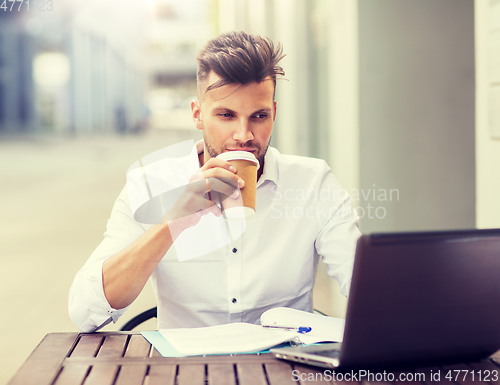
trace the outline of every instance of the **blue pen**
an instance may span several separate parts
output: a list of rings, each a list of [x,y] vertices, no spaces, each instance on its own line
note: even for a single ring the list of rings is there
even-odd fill
[[[297,330],[297,332],[303,334],[308,333],[313,329],[310,327],[305,326],[297,327],[287,326],[269,325],[263,325],[263,327],[271,328],[275,328],[291,330]]]

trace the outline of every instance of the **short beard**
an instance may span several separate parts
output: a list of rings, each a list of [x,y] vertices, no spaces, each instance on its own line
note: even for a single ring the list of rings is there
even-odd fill
[[[262,154],[262,155],[259,156],[258,160],[260,164],[261,168],[262,167],[264,166],[264,162],[265,156],[269,147],[271,139],[271,136],[270,138]]]
[[[211,145],[209,141],[208,141],[204,131],[203,130],[203,135],[205,147],[206,147],[207,151],[211,158],[214,158],[220,155]]]

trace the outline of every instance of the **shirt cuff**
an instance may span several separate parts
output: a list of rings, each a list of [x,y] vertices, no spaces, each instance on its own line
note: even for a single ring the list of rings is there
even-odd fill
[[[102,270],[103,262],[99,261],[88,265],[77,274],[72,290],[75,292],[72,298],[72,303],[70,307],[76,308],[74,312],[76,315],[74,322],[82,332],[93,332],[105,326],[111,322],[116,323],[122,314],[126,311],[128,307],[121,309],[114,309],[108,302],[104,293],[102,278]],[[84,294],[78,299],[78,292]],[[80,290],[77,289],[80,285]]]

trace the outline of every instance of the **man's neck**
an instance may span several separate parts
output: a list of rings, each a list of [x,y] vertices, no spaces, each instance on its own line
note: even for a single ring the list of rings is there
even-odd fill
[[[266,161],[263,161],[263,164],[261,164],[257,172],[257,181],[259,180],[263,172],[264,168],[264,162]]]

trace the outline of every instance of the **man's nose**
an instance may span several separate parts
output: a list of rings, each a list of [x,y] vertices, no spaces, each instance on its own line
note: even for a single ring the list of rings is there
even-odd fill
[[[238,122],[238,125],[233,135],[233,139],[237,141],[246,142],[247,142],[254,139],[254,138],[249,122],[245,119]]]

